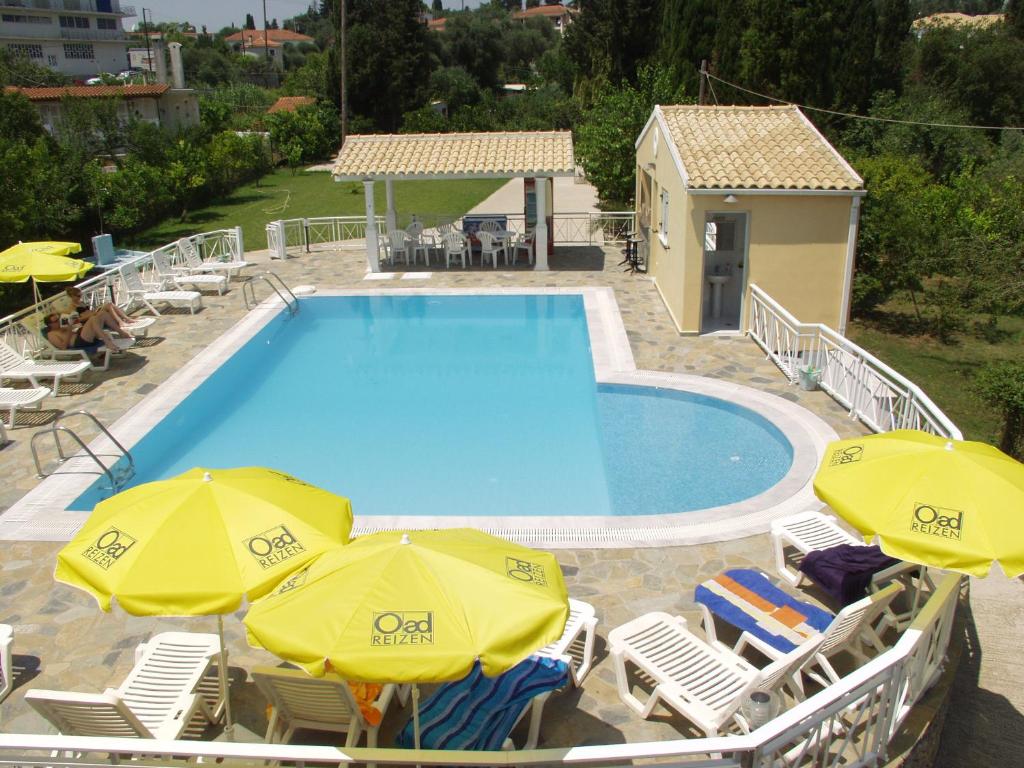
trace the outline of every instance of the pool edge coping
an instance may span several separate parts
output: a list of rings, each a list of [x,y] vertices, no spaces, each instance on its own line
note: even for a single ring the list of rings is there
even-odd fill
[[[793,463],[785,476],[768,490],[740,502],[697,511],[628,516],[457,517],[369,516],[356,520],[353,536],[380,530],[474,527],[533,546],[553,548],[615,548],[689,545],[740,538],[767,531],[773,519],[822,505],[813,494],[812,479],[827,443],[839,437],[832,428],[810,411],[783,398],[741,384],[693,375],[637,369],[612,287],[509,288],[413,288],[325,290],[312,296],[476,295],[580,295],[583,301],[596,383],[664,388],[719,398],[754,411],[779,428],[793,447]],[[275,297],[262,302],[108,427],[129,450],[240,348],[279,314],[283,303]],[[0,516],[0,540],[66,541],[70,539],[88,516],[65,508],[96,480],[95,465],[79,455],[65,463],[60,472],[44,479]],[[88,446],[98,455],[110,457],[115,448],[106,437],[98,436]]]

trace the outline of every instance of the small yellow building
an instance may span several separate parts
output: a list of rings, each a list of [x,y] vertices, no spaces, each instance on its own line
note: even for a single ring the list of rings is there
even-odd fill
[[[650,272],[679,332],[686,334],[739,331],[746,327],[750,283],[757,285],[803,322],[820,322],[844,332],[848,316],[860,203],[864,192],[862,179],[796,107],[721,107],[678,105],[656,107],[636,143],[637,221]]]

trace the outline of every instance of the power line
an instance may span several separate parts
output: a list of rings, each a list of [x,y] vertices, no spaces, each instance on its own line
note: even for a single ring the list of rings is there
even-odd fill
[[[796,106],[800,109],[824,113],[836,116],[862,120],[914,126],[941,128],[979,130],[1007,130],[1024,131],[1024,126],[990,126],[967,124],[956,124],[905,120],[863,115],[820,108],[784,100],[751,90],[725,80],[714,75],[709,72],[704,72],[709,82],[713,79],[735,89],[763,99],[787,105]]]

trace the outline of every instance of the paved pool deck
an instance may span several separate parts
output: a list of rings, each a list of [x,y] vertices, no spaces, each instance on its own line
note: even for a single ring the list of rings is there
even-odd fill
[[[746,337],[682,337],[677,334],[651,280],[619,271],[617,250],[595,248],[556,250],[550,272],[513,269],[397,273],[386,279],[366,280],[365,258],[361,250],[322,250],[281,261],[270,261],[265,252],[250,252],[246,258],[258,263],[246,272],[270,268],[290,285],[310,284],[323,288],[347,289],[428,288],[607,286],[613,288],[638,368],[701,375],[745,384],[802,405],[826,421],[842,437],[864,434],[863,428],[825,394],[794,388]],[[697,735],[684,719],[663,710],[647,722],[639,719],[619,701],[604,639],[610,629],[648,610],[666,610],[699,621],[692,598],[694,585],[727,567],[757,567],[773,572],[768,536],[760,535],[719,543],[644,549],[558,550],[571,594],[594,604],[600,617],[597,665],[582,690],[552,699],[541,742],[550,746],[653,740]],[[133,646],[155,632],[171,628],[215,632],[214,619],[160,619],[101,613],[89,596],[53,582],[52,569],[59,542],[4,542],[0,568],[0,622],[15,625],[16,688],[0,708],[0,732],[52,733],[52,728],[23,702],[24,690],[34,687],[97,692],[118,684],[131,666]],[[237,279],[225,296],[206,295],[201,313],[169,312],[154,327],[150,338],[114,362],[109,371],[92,373],[66,397],[47,400],[42,414],[25,413],[10,435],[14,441],[0,451],[0,514],[37,483],[28,443],[35,427],[63,412],[87,409],[109,425],[246,314]],[[976,726],[1004,730],[1020,722],[1024,687],[1014,683],[1012,654],[985,652],[981,659],[1000,662],[993,670],[982,663],[976,686],[965,678],[957,683],[964,710],[997,695],[1004,704],[997,708],[977,706],[971,715],[982,721],[996,713],[1000,720]],[[243,670],[278,660],[246,645],[240,620],[225,621],[231,658],[234,699],[242,725],[261,734],[265,724],[264,703]],[[946,759],[971,748],[975,726],[970,726],[946,751]],[[998,597],[1007,604],[1000,616],[1020,616],[1020,590]],[[390,730],[405,721],[400,714],[390,718],[380,743],[386,744]],[[1003,733],[1002,742],[1009,750],[1020,737]]]

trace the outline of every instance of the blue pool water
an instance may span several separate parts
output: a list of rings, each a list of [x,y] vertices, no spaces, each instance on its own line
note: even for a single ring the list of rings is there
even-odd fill
[[[170,477],[192,467],[271,466],[350,498],[357,515],[634,515],[701,509],[746,499],[772,486],[788,472],[793,452],[785,437],[763,417],[720,400],[671,391],[595,384],[582,298],[576,295],[305,297],[295,318],[283,312],[227,361],[132,449],[137,469],[133,484]],[[99,480],[68,508],[87,511],[110,493]]]

